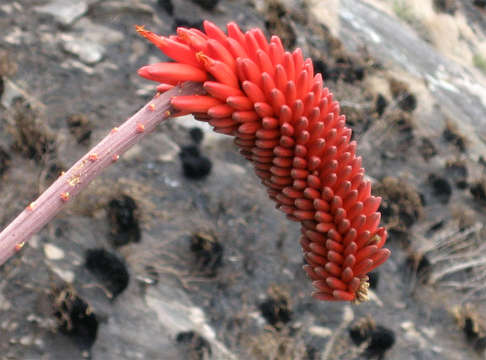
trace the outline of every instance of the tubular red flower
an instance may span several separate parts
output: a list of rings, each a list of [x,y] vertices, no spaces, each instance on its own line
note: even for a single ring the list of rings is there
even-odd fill
[[[180,82],[189,81],[202,82],[208,79],[208,74],[202,70],[190,65],[178,63],[157,63],[155,64],[149,65],[142,67],[137,71],[140,76],[153,81],[174,85]]]
[[[164,90],[175,84],[185,81],[202,82],[209,96],[175,96],[171,102],[175,109],[184,113],[196,113],[197,120],[206,121],[218,132],[235,136],[235,142],[243,156],[253,162],[256,173],[268,190],[269,197],[277,203],[277,208],[286,214],[289,219],[300,222],[302,229],[301,244],[307,264],[304,268],[315,288],[313,295],[316,299],[332,301],[362,301],[367,299],[368,280],[367,273],[383,263],[390,256],[390,251],[384,248],[387,236],[386,230],[379,225],[381,215],[378,211],[381,198],[371,196],[371,183],[364,180],[364,170],[361,166],[361,158],[356,156],[356,143],[350,140],[352,131],[345,126],[345,116],[340,114],[340,107],[323,83],[322,74],[314,74],[312,60],[303,58],[300,48],[291,53],[284,50],[281,40],[273,35],[269,43],[261,30],[255,28],[244,34],[234,22],[227,25],[228,35],[211,22],[204,21],[205,33],[196,29],[178,28],[176,36],[162,37],[137,26],[137,31],[153,43],[177,63],[162,63],[142,67],[139,71],[140,76],[162,83],[157,89]]]

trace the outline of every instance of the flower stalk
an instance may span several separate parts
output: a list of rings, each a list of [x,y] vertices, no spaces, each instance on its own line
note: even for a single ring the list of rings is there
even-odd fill
[[[13,255],[22,249],[26,242],[69,203],[97,176],[105,169],[118,160],[121,155],[147,135],[153,131],[158,124],[172,115],[174,110],[170,102],[174,96],[199,94],[202,90],[202,86],[198,83],[187,82],[173,88],[163,94],[158,94],[135,114],[118,127],[113,128],[108,135],[104,138],[69,169],[65,172],[47,189],[34,201],[29,204],[0,234],[0,266],[4,263]]]

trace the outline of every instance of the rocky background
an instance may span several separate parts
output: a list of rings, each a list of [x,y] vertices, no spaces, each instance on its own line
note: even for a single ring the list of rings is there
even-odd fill
[[[191,118],[171,119],[120,159],[7,263],[0,267],[0,359],[275,359],[484,359],[486,346],[486,229],[486,2],[482,0],[105,0],[0,0],[0,220],[2,227],[103,136],[149,100],[154,93],[154,85],[136,76],[138,67],[164,59],[162,54],[134,32],[135,23],[166,36],[178,26],[199,27],[205,18],[222,26],[233,19],[245,30],[256,26],[281,37],[288,48],[301,47],[325,78],[352,126],[368,176],[374,180],[373,192],[383,197],[382,214],[390,233],[391,258],[372,275],[371,302],[359,305],[319,302],[310,298],[311,286],[301,268],[303,262],[298,241],[298,224],[287,221],[274,207],[250,167],[236,151],[230,138],[217,136]]]

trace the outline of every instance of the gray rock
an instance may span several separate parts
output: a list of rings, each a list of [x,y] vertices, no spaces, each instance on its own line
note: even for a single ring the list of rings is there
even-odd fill
[[[90,65],[94,65],[102,60],[106,52],[106,46],[120,41],[123,39],[123,35],[119,32],[104,26],[93,23],[89,20],[84,18],[79,20],[74,27],[75,33],[71,34],[62,34],[61,37],[62,46],[63,50],[76,56],[84,63]]]
[[[76,1],[68,0],[56,0],[43,6],[35,7],[34,10],[40,13],[52,15],[60,24],[67,27],[72,25],[78,19],[85,14],[88,9],[88,5],[86,1],[80,0]]]

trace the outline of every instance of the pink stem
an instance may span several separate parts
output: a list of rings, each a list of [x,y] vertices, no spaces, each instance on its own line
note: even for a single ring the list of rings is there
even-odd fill
[[[22,211],[0,234],[0,266],[24,246],[31,236],[37,232],[46,224],[68,203],[99,174],[106,168],[117,160],[126,151],[146,135],[154,130],[159,123],[171,116],[171,110],[170,101],[173,96],[180,95],[188,95],[201,93],[202,89],[199,83],[185,83],[154,98],[134,115],[123,123],[119,128],[113,128],[110,133],[61,176],[33,202]]]

